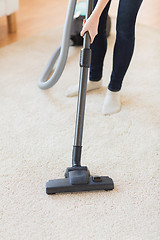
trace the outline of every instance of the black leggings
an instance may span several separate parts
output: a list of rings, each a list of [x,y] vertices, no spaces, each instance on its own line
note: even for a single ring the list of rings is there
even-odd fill
[[[110,82],[108,86],[108,89],[115,92],[120,90],[122,86],[123,79],[128,68],[133,54],[134,49],[135,37],[135,26],[137,14],[143,0],[120,0],[119,3],[116,28],[116,40],[114,48],[113,59],[113,67]],[[91,44],[92,54],[89,80],[93,81],[99,81],[102,77],[103,67],[103,63],[107,48],[106,26],[106,22],[111,1],[110,0],[103,11],[100,18],[98,29],[98,34],[95,38],[93,43]],[[94,6],[96,5],[98,0],[94,0]]]

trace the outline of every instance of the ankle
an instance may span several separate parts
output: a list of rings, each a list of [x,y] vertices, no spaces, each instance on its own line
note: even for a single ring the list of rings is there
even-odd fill
[[[93,83],[102,83],[102,78],[98,80],[93,80],[89,79],[88,82]]]

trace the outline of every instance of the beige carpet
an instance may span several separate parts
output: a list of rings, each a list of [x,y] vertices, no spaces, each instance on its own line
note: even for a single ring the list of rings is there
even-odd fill
[[[62,240],[67,239],[90,240],[158,240],[160,223],[158,194],[159,182],[160,132],[160,69],[159,65],[160,41],[160,30],[139,25],[137,29],[137,36],[135,53],[132,62],[125,79],[122,92],[122,109],[120,113],[107,117],[100,114],[110,74],[112,61],[112,53],[115,36],[114,31],[109,39],[108,53],[105,60],[104,79],[104,88],[88,94],[87,98],[83,145],[82,164],[88,166],[91,174],[108,175],[114,179],[115,190],[110,192],[105,191],[61,194],[51,196],[45,195],[45,184],[49,179],[62,178],[67,167],[71,165],[71,160],[75,123],[75,118],[77,99],[64,97],[65,88],[79,81],[79,48],[70,48],[68,63],[60,80],[51,90],[43,91],[37,87],[37,82],[52,53],[61,41],[62,27],[58,27],[50,31],[0,49],[0,77],[1,81],[0,94],[0,234],[0,240]]]

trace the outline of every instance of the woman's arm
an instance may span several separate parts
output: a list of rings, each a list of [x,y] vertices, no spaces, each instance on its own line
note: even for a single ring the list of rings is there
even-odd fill
[[[100,17],[102,12],[109,1],[110,0],[98,0],[98,1],[92,13],[88,19],[87,20],[83,27],[81,32],[81,36],[82,36],[88,31],[90,35],[91,39],[91,43],[92,43],[94,39],[98,32],[98,28],[99,20]]]

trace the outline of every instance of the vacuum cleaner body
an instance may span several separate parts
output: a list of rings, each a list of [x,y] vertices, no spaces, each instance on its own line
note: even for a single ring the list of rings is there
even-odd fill
[[[81,162],[82,140],[83,128],[84,118],[85,106],[86,94],[88,74],[88,69],[90,68],[91,60],[90,37],[89,33],[87,31],[83,38],[83,48],[81,49],[80,60],[80,72],[79,89],[77,106],[77,110],[75,130],[75,135],[72,156],[72,167],[67,168],[65,174],[65,178],[62,179],[50,180],[46,183],[46,193],[49,194],[68,192],[91,191],[96,190],[110,190],[114,189],[114,184],[112,179],[107,176],[90,176],[90,172],[86,166],[81,166]],[[92,12],[93,6],[93,0],[88,0],[86,19],[89,17]]]
[[[83,43],[83,37],[80,36],[80,33],[82,29],[83,20],[85,19],[87,8],[87,3],[86,1],[82,1],[78,3],[77,2],[73,18],[71,29],[70,38],[72,41],[74,46],[81,46]]]

